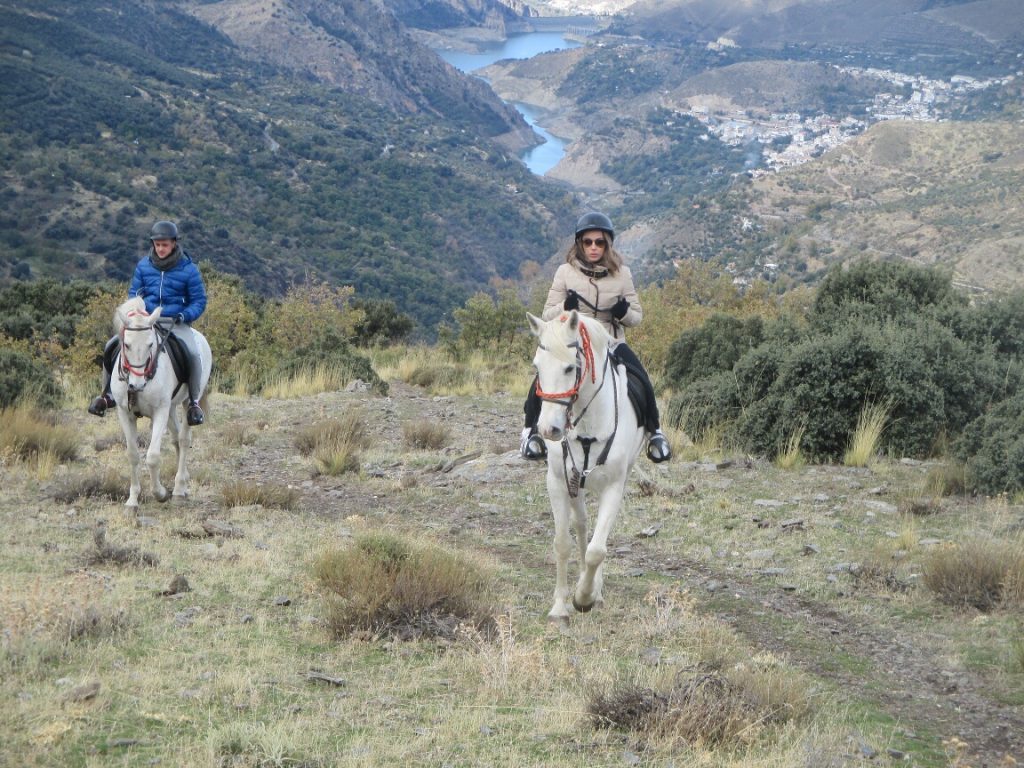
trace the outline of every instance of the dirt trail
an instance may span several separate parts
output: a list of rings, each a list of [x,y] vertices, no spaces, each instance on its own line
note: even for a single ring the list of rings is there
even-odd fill
[[[852,698],[876,703],[908,732],[956,736],[970,747],[959,766],[977,768],[1014,765],[1024,761],[1024,711],[994,700],[978,673],[953,665],[941,643],[928,636],[913,635],[903,627],[883,625],[864,612],[855,616],[845,615],[824,602],[782,589],[773,579],[633,546],[628,552],[614,554],[618,568],[670,575],[693,587],[704,607],[748,639],[751,645],[785,657],[789,663],[850,692]],[[519,412],[514,402],[431,397],[413,387],[393,382],[390,398],[365,398],[360,406],[368,413],[379,412],[380,426],[390,433],[388,440],[401,440],[399,423],[407,418],[446,421],[470,444],[510,449],[504,454],[487,453],[481,461],[471,461],[456,467],[412,470],[398,462],[375,472],[375,477],[416,474],[419,483],[442,489],[452,485],[475,485],[499,496],[527,483],[536,486],[539,497],[545,497],[542,467],[520,459],[514,449],[518,442]],[[454,531],[480,527],[513,539],[525,529],[522,515],[494,514],[484,522],[473,517],[480,514],[432,497],[427,504],[434,525]],[[380,502],[356,481],[320,479],[305,489],[320,498],[318,509],[324,514],[353,514]],[[544,570],[543,554],[494,550],[498,558],[542,558],[526,565]],[[706,589],[713,582],[728,586],[727,592]],[[401,515],[419,515],[421,510],[403,508]],[[278,464],[279,456],[268,456],[270,464]],[[851,663],[836,663],[838,656]],[[535,529],[543,523],[530,521]],[[819,652],[808,654],[808,646]]]

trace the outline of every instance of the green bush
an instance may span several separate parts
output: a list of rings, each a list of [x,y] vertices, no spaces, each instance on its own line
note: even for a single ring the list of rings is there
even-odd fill
[[[966,465],[966,484],[969,491],[982,494],[1017,493],[1024,491],[1024,393],[1019,393],[998,404],[986,413],[970,423],[953,445],[953,453]]]
[[[666,376],[677,386],[683,386],[697,379],[721,371],[730,371],[747,350],[759,345],[764,337],[764,323],[760,317],[741,319],[716,312],[701,327],[685,331],[671,344],[666,362]]]
[[[269,374],[268,379],[283,376],[293,376],[303,370],[321,364],[336,365],[348,373],[350,380],[359,379],[367,383],[378,394],[387,395],[388,387],[373,368],[369,359],[354,350],[348,341],[334,328],[326,327],[320,329],[308,342],[294,349],[286,351]]]
[[[0,408],[7,408],[24,399],[31,399],[42,408],[57,408],[62,400],[62,392],[50,369],[24,352],[8,348],[0,348]]]

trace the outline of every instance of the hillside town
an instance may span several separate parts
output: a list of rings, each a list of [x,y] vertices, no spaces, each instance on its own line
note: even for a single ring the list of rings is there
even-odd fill
[[[769,115],[766,119],[743,109],[727,114],[699,103],[682,112],[695,118],[707,127],[710,134],[733,146],[761,145],[763,160],[759,167],[747,170],[755,178],[783,168],[801,164],[839,146],[865,130],[870,124],[886,120],[941,121],[957,98],[1011,82],[1017,75],[984,79],[955,75],[944,81],[882,69],[834,66],[840,72],[854,77],[885,81],[894,86],[895,90],[876,94],[861,116],[839,117],[827,114],[803,115],[797,112]]]

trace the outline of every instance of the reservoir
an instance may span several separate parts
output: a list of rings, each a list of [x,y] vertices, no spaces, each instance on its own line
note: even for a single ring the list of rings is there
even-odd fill
[[[462,72],[469,74],[490,64],[503,59],[528,59],[541,53],[579,47],[580,43],[566,39],[560,31],[545,31],[511,35],[506,40],[485,46],[481,52],[475,53],[435,49],[439,56]],[[537,115],[528,105],[513,104],[531,127],[546,141],[542,144],[527,151],[520,157],[532,173],[542,175],[559,162],[563,155],[567,142],[549,133],[536,123]]]

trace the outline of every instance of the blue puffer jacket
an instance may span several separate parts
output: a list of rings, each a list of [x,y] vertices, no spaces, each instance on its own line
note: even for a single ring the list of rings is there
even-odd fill
[[[176,265],[165,271],[161,271],[153,263],[150,255],[143,257],[137,265],[129,291],[129,297],[140,296],[144,299],[147,312],[151,313],[158,307],[163,307],[162,316],[167,317],[182,315],[185,323],[192,323],[204,312],[207,301],[205,286],[198,268],[187,253],[183,249]]]

